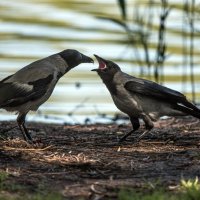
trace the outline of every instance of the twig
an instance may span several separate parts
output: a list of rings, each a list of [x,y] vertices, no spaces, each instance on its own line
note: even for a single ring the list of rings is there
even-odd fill
[[[71,116],[80,108],[84,106],[84,103],[88,101],[89,99],[89,97],[87,97],[82,100],[84,101],[82,101],[73,108],[68,114],[70,116]]]
[[[92,184],[90,188],[92,192],[94,192],[96,194],[102,195],[104,192],[96,190],[94,184]]]
[[[160,16],[159,37],[158,35],[158,39],[157,54],[157,56],[155,66],[154,74],[156,82],[162,83],[164,81],[163,68],[164,62],[166,58],[166,49],[167,47],[165,41],[165,34],[166,30],[165,23],[170,11],[170,8],[166,8],[168,7],[168,3],[167,0],[162,0],[162,12]],[[161,72],[161,79],[160,76],[158,70]],[[159,69],[160,67],[160,71]]]
[[[192,91],[192,100],[194,104],[196,99],[195,94],[195,88],[194,71],[194,63],[193,59],[194,51],[194,20],[195,4],[195,0],[192,0],[191,6],[190,19],[189,17],[190,31],[190,75]]]
[[[67,174],[70,172],[42,172],[42,175],[58,175]],[[31,173],[33,174],[29,174],[29,176],[34,176],[41,175],[41,173]]]
[[[48,149],[54,146],[52,145],[46,147],[41,149],[36,149],[30,148],[32,149],[21,148],[17,148],[5,146],[1,149],[4,150],[11,150],[24,151],[43,151]]]
[[[185,23],[188,13],[188,0],[185,0],[183,9],[183,13],[182,30],[182,45],[183,43],[182,50],[182,55],[183,53],[182,60],[182,68],[183,72],[182,77],[182,90],[184,94],[187,90],[187,83],[186,85],[187,79],[187,71],[188,61],[188,57],[187,53],[188,51],[188,47],[187,42],[188,44],[187,38],[188,40],[187,33],[187,32],[185,28],[186,27],[185,25],[186,21]]]

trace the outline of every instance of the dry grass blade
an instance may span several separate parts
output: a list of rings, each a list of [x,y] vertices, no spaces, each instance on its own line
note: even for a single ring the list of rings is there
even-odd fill
[[[51,146],[48,146],[44,148],[36,149],[38,148],[18,148],[6,146],[3,147],[2,150],[6,150],[11,151],[11,150],[22,151],[44,151],[53,147],[53,145],[49,145]]]

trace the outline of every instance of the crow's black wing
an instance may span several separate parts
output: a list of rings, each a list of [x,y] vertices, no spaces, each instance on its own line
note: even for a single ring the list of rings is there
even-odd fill
[[[8,78],[5,79],[0,82],[0,107],[13,107],[21,105],[29,101],[32,101],[37,99],[43,96],[46,92],[48,88],[49,83],[53,80],[53,75],[48,75],[47,77],[37,80],[33,82],[22,83],[20,82],[7,82]]]
[[[126,82],[124,87],[130,92],[134,93],[138,93],[142,95],[148,96],[156,99],[161,100],[175,104],[182,104],[185,106],[195,110],[199,110],[196,106],[189,102],[183,94],[174,90],[168,88],[160,85],[154,82],[142,79],[136,78],[133,77],[131,81]]]

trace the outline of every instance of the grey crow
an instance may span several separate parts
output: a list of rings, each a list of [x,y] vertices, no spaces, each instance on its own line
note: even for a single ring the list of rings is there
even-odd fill
[[[36,61],[26,66],[18,71],[14,74],[7,77],[0,82],[0,108],[13,112],[14,111],[18,113],[17,122],[25,140],[28,141],[32,141],[31,136],[25,126],[25,118],[28,112],[32,110],[36,111],[42,103],[43,104],[50,97],[59,79],[66,73],[73,68],[82,63],[93,63],[92,59],[82,54],[76,50],[68,49],[61,52],[42,59]]]
[[[146,133],[154,127],[153,121],[156,121],[159,117],[164,116],[178,116],[191,115],[195,117],[200,119],[200,110],[194,104],[190,103],[182,93],[176,91],[160,85],[154,82],[147,80],[139,78],[134,77],[121,71],[120,67],[116,63],[102,58],[96,55],[94,55],[98,61],[99,65],[99,69],[94,69],[91,71],[96,71],[109,91],[114,102],[117,108],[128,115],[132,124],[133,130],[129,132],[122,137],[119,142],[123,141],[130,135],[140,127],[139,119],[141,118],[145,124],[146,130],[138,139],[138,140],[142,138]]]

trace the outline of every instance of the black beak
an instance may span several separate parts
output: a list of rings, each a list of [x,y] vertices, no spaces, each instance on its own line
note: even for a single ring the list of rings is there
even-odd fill
[[[97,71],[98,72],[99,71],[98,67],[97,69],[93,69],[90,71]]]
[[[102,62],[102,61],[106,63],[106,60],[95,54],[94,55],[96,58],[98,62]]]
[[[105,64],[106,62],[106,60],[102,58],[95,54],[94,55],[99,63],[103,61]],[[90,71],[98,71],[96,72],[101,71],[98,67],[97,69],[93,69]]]
[[[82,63],[94,63],[94,60],[91,58],[82,54]]]

